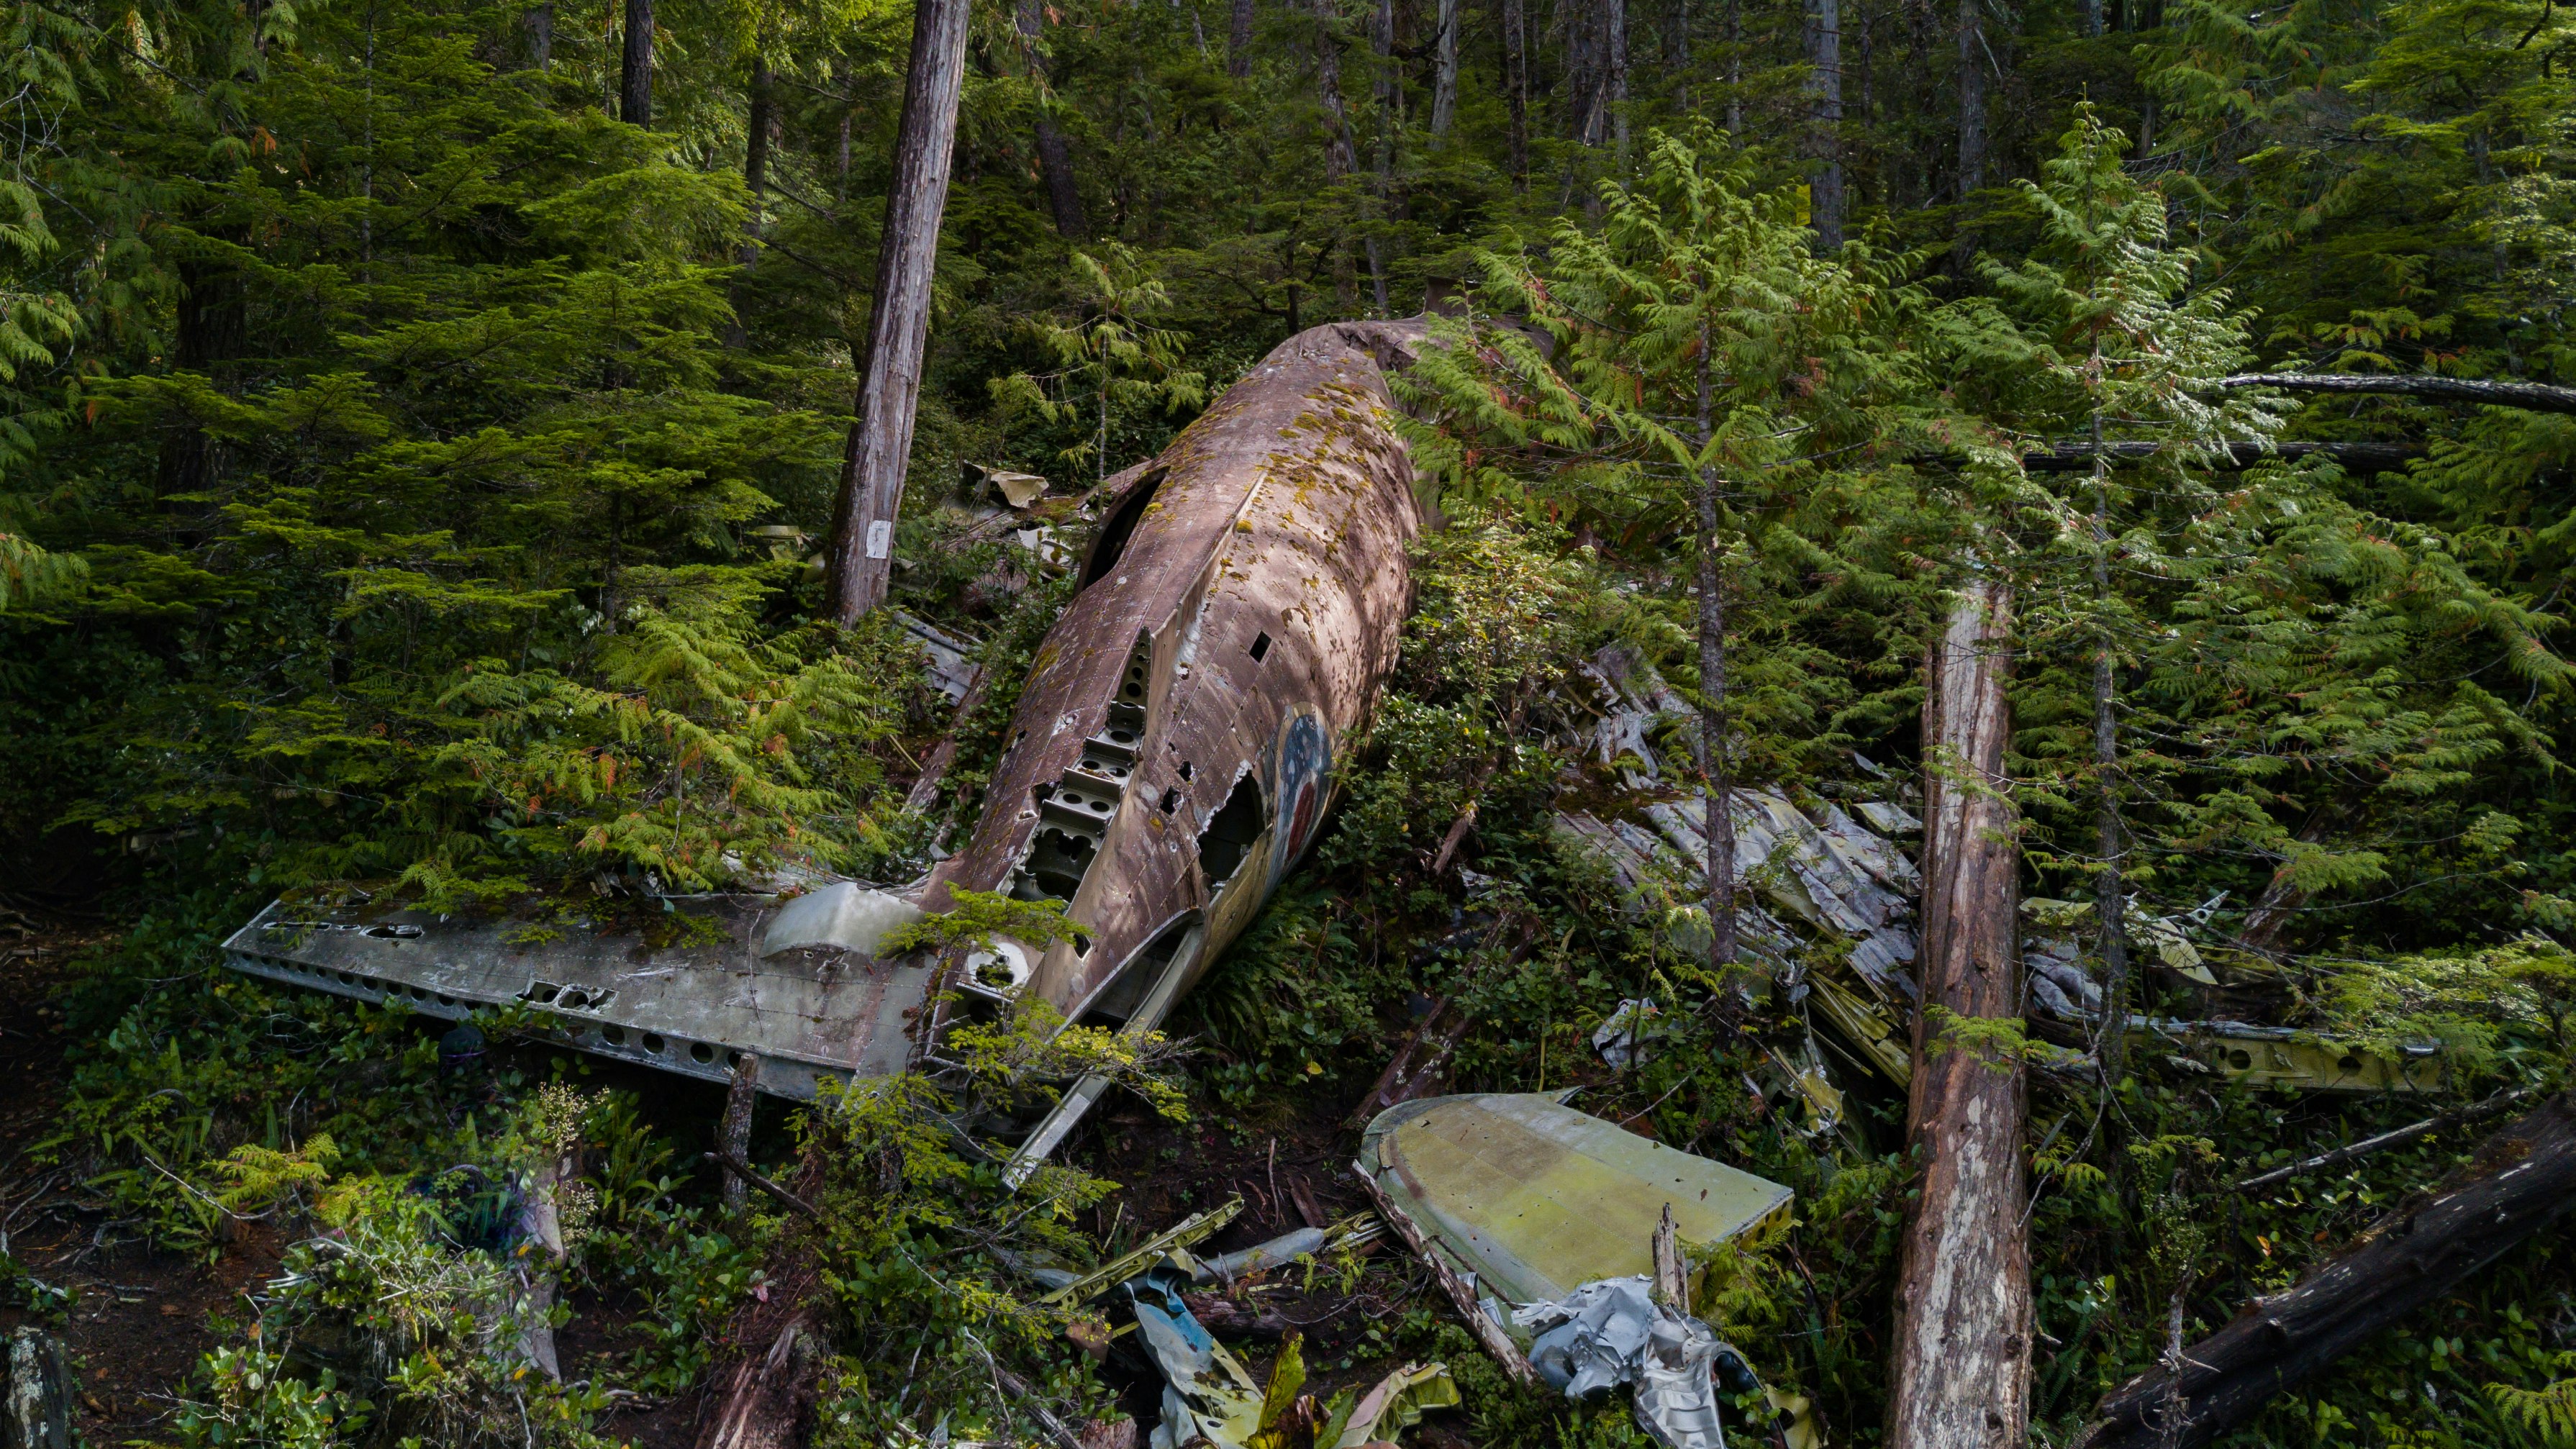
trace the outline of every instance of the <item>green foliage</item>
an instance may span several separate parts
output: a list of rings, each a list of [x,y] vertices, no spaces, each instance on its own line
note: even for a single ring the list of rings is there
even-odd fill
[[[1099,1072],[1141,1093],[1162,1112],[1179,1114],[1180,1095],[1154,1072],[1160,1042],[1068,1027],[1032,1010],[996,1023],[954,1029],[948,1039],[962,1069],[951,1082],[911,1073],[855,1082],[823,1099],[800,1124],[806,1158],[823,1166],[814,1182],[825,1286],[846,1317],[832,1389],[818,1411],[823,1443],[882,1443],[907,1421],[906,1404],[939,1403],[953,1430],[990,1438],[1029,1431],[1026,1401],[1000,1393],[994,1366],[1007,1359],[1049,1399],[1107,1409],[1107,1393],[1068,1350],[1063,1335],[1073,1311],[1039,1303],[1021,1273],[1030,1264],[1087,1263],[1101,1250],[1073,1225],[1117,1185],[1061,1163],[1042,1164],[1014,1191],[1002,1183],[1000,1144],[969,1150],[964,1136],[972,1124],[1016,1104],[1036,1079]]]
[[[926,949],[943,954],[961,945],[972,951],[991,951],[996,937],[1009,937],[1037,950],[1069,937],[1073,929],[1060,902],[1052,900],[1024,901],[999,892],[951,889],[950,908],[888,932],[880,944],[883,952],[890,955]]]
[[[1075,315],[1068,321],[1042,316],[1025,320],[1023,330],[1052,361],[1055,370],[1042,376],[1020,371],[992,381],[991,391],[1005,418],[1027,414],[1052,425],[1078,421],[1087,411],[1097,424],[1091,437],[1060,450],[1057,457],[1068,465],[1093,464],[1096,480],[1107,475],[1113,408],[1139,410],[1156,406],[1168,414],[1205,405],[1204,375],[1182,368],[1186,336],[1143,320],[1171,308],[1170,294],[1135,249],[1114,241],[1105,250],[1105,260],[1080,251],[1073,255],[1074,280],[1068,300]]]
[[[2576,1442],[2576,1379],[2559,1380],[2540,1389],[2525,1389],[2502,1383],[2488,1384],[2487,1389],[2497,1405],[2547,1443],[2554,1445]]]

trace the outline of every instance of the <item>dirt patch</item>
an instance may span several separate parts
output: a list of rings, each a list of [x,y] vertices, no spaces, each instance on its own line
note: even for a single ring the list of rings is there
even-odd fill
[[[68,1293],[71,1301],[60,1313],[33,1316],[64,1339],[78,1376],[77,1429],[94,1445],[162,1434],[189,1372],[216,1339],[209,1322],[216,1315],[250,1316],[241,1295],[274,1274],[281,1245],[266,1224],[252,1223],[212,1264],[125,1238],[109,1225],[102,1205],[84,1195],[78,1171],[34,1164],[31,1150],[51,1136],[68,1087],[67,1034],[59,1002],[76,955],[101,943],[101,934],[13,917],[0,941],[0,1078],[11,1085],[0,1115],[0,1229],[10,1256],[44,1288]],[[0,1307],[0,1329],[14,1329],[32,1318],[24,1303]]]

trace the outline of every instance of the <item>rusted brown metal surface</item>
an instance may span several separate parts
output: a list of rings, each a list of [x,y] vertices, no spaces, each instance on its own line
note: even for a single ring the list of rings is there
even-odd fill
[[[720,896],[690,908],[723,926],[719,940],[659,950],[607,931],[533,945],[506,920],[451,920],[420,912],[308,914],[275,903],[226,943],[233,966],[271,979],[453,1017],[514,1002],[551,1012],[563,1045],[723,1081],[739,1058],[760,1060],[760,1091],[809,1098],[825,1079],[881,1075],[931,1056],[947,1012],[941,961],[875,954],[885,929],[947,906],[956,887],[1063,900],[1080,935],[1042,951],[1009,940],[954,979],[964,1010],[1035,998],[1072,1018],[1148,1030],[1244,928],[1315,836],[1358,730],[1395,661],[1410,595],[1406,550],[1422,525],[1411,464],[1390,420],[1386,373],[1421,336],[1417,323],[1342,323],[1306,330],[1271,353],[1156,458],[1115,478],[1074,599],[1037,653],[974,834],[916,890],[895,894],[825,877],[797,878],[800,892]],[[1042,1157],[1106,1084],[1086,1080],[1023,1150]]]
[[[954,886],[1064,901],[1081,935],[1039,951],[1012,941],[964,975],[961,989],[1005,997],[1031,992],[1071,1018],[1133,1023],[1158,1017],[1241,931],[1315,837],[1350,745],[1394,663],[1410,593],[1406,549],[1422,526],[1409,457],[1387,421],[1386,369],[1420,334],[1412,324],[1360,324],[1312,328],[1278,347],[1154,460],[1128,472],[1081,567],[1081,589],[1039,649],[973,838],[933,873],[919,904],[940,911]]]

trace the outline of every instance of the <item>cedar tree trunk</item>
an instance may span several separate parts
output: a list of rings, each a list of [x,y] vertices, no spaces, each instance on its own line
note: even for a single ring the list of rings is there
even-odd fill
[[[1034,140],[1053,221],[1060,237],[1078,240],[1087,233],[1087,219],[1083,211],[1068,142],[1041,104],[1035,119]],[[1015,12],[1015,25],[1021,41],[1029,74],[1044,88],[1047,73],[1037,45],[1043,30],[1043,16],[1039,0],[1020,0]]]
[[[655,21],[652,0],[624,0],[624,15],[620,96],[620,115],[627,124],[648,128],[651,121],[651,95]]]
[[[1821,250],[1837,252],[1843,244],[1845,203],[1840,131],[1843,118],[1840,0],[1807,0],[1810,121],[1808,143],[1811,166],[1811,223]]]
[[[892,569],[892,532],[898,515],[913,436],[940,226],[947,191],[967,40],[968,0],[919,0],[879,257],[868,341],[837,507],[830,587],[830,611],[842,624],[852,623],[884,601]]]
[[[1971,578],[1963,588],[1941,638],[1929,650],[1923,725],[1925,782],[1921,1004],[1915,1024],[1908,1140],[1923,1177],[1906,1225],[1897,1298],[1887,1449],[2020,1449],[2026,1438],[2032,1304],[2024,1227],[2023,1068],[1952,1036],[1948,1020],[2017,1020],[2022,1013],[2017,947],[2018,845],[2003,758],[2010,722],[2005,693],[2011,620],[2010,592],[1993,578]]]

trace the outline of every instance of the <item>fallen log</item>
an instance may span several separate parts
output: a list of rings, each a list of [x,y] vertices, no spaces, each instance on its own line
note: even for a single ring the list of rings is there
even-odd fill
[[[2576,389],[2542,384],[2415,375],[2287,374],[2237,374],[2220,379],[2217,386],[2228,388],[2264,387],[2332,395],[2397,395],[2561,414],[2576,414]]]
[[[2426,452],[2421,444],[2402,443],[2280,442],[2242,440],[2221,443],[2222,454],[2211,462],[2218,468],[2243,469],[2271,460],[2295,460],[2316,456],[2328,457],[2356,472],[2395,471]],[[2138,461],[2155,455],[2163,445],[2153,442],[2071,443],[2059,443],[2023,454],[2022,465],[2029,472],[2078,472],[2090,470],[2097,455],[2116,461]]]
[[[2576,1208],[2576,1090],[2559,1094],[2485,1139],[2468,1163],[2431,1189],[2413,1197],[2283,1293],[2255,1300],[2229,1325],[2179,1354],[2180,1374],[2159,1366],[2101,1399],[2081,1443],[2088,1449],[2196,1449],[2251,1418],[2268,1400],[2321,1370],[2384,1328],[2447,1295],[2461,1282]]]
[[[1891,1449],[2019,1449],[2026,1437],[2032,1308],[2024,1217],[2024,1074],[2017,1058],[2003,1061],[1950,1035],[1950,1020],[2008,1020],[2020,1016],[2017,820],[2002,762],[2010,721],[2004,686],[2010,670],[2011,593],[1998,579],[1971,578],[1926,660],[1923,938],[1918,959],[1922,996],[1914,1027],[1908,1139],[1923,1176],[1906,1224],[1897,1294],[1887,1442]]]

